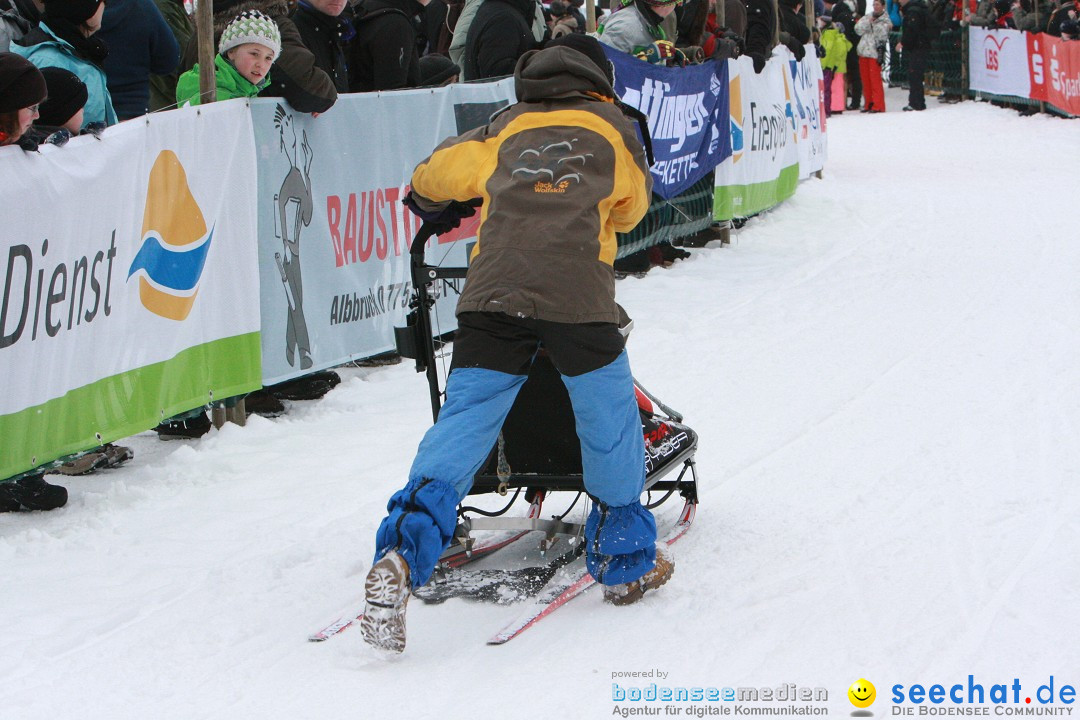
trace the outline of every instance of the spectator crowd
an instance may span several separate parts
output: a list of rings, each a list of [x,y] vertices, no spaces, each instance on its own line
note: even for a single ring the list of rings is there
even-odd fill
[[[442,85],[511,75],[521,55],[561,37],[587,32],[584,0],[350,0],[213,0],[216,98],[267,96],[283,98],[295,111],[316,116],[332,108],[339,94]],[[801,0],[780,0],[778,13],[770,0],[601,0],[594,36],[611,48],[650,62],[671,66],[746,55],[760,74],[778,38],[801,61],[808,47],[815,47],[825,72],[827,114],[856,110],[872,113],[885,111],[882,76],[890,31],[899,28],[911,82],[908,110],[924,110],[922,75],[931,43],[944,24],[1010,27],[1076,39],[1080,0],[870,0],[814,0],[816,23],[809,23]],[[0,0],[0,143],[34,151],[44,143],[63,145],[74,135],[99,133],[106,127],[153,112],[201,102],[193,7],[176,0]],[[0,483],[0,511],[59,508],[67,500],[64,488],[44,482],[45,471],[78,474],[123,463],[133,455],[126,447],[108,445]],[[340,378],[326,371],[249,395],[248,408],[271,416],[285,411],[281,399],[312,399],[330,390]],[[199,437],[211,427],[203,408],[163,423],[157,430],[162,437]]]

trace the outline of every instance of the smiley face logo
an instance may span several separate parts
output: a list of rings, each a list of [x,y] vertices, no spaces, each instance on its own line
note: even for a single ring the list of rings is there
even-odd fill
[[[848,688],[848,696],[851,703],[858,708],[867,708],[876,700],[876,690],[873,684],[865,679],[859,679]]]

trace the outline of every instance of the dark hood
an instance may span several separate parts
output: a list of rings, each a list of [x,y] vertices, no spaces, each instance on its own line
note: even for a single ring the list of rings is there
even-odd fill
[[[584,54],[568,47],[551,47],[546,49],[528,51],[519,58],[515,70],[515,91],[519,101],[532,102],[542,100],[578,96],[588,93],[596,93],[612,99],[616,93],[600,68]]]

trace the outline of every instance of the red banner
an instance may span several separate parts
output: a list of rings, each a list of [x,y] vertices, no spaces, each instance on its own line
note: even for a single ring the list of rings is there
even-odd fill
[[[1073,115],[1080,115],[1080,41],[1064,41],[1059,38],[1042,33],[1037,34],[1025,33],[1028,45],[1029,71],[1031,75],[1031,98],[1046,102]]]

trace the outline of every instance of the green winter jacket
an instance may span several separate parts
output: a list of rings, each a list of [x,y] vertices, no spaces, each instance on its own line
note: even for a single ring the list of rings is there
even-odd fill
[[[830,27],[821,32],[820,44],[826,55],[820,60],[822,68],[832,70],[838,73],[847,73],[847,55],[853,44],[841,33],[836,28]]]
[[[259,85],[255,85],[243,77],[227,59],[219,54],[215,57],[217,101],[246,97],[254,97],[269,84],[269,73]],[[193,105],[200,105],[199,78],[199,67],[197,63],[193,68],[180,76],[177,83],[176,96],[178,106]]]

